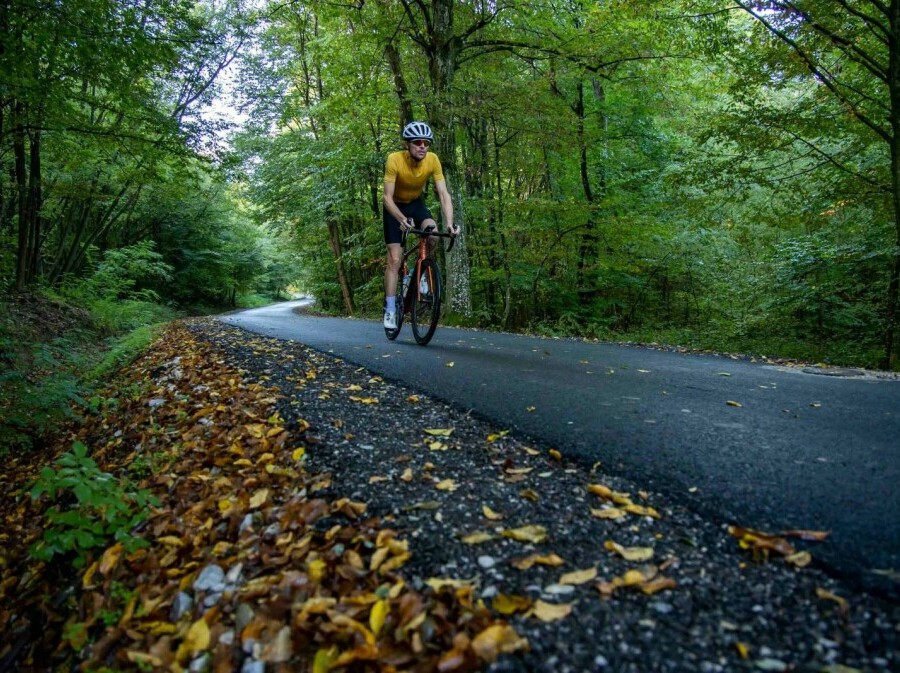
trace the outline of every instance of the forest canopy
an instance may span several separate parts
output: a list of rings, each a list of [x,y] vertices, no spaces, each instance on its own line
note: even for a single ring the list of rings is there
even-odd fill
[[[463,235],[446,259],[448,322],[557,335],[663,341],[695,347],[750,351],[867,366],[896,366],[897,293],[900,270],[900,98],[896,26],[888,6],[872,0],[734,1],[441,0],[268,2],[75,0],[63,3],[16,0],[1,4],[0,177],[1,274],[6,286],[61,285],[96,276],[109,253],[142,245],[159,256],[169,280],[146,273],[129,291],[146,287],[171,303],[234,302],[237,293],[301,287],[330,313],[375,315],[381,310],[384,249],[380,225],[384,158],[399,148],[401,125],[415,118],[430,122]],[[212,103],[238,108],[245,119],[224,138],[207,113]],[[426,198],[438,213],[433,189]]]

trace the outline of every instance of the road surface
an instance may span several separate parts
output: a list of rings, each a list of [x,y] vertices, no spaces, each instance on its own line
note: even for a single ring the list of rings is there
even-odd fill
[[[900,379],[855,371],[835,375],[816,368],[783,367],[714,355],[688,354],[635,346],[532,337],[439,327],[430,346],[417,346],[407,325],[394,343],[387,340],[378,322],[296,314],[303,302],[288,302],[220,317],[224,322],[267,336],[297,341],[418,389],[562,453],[569,458],[590,464],[600,461],[603,470],[624,476],[718,521],[772,531],[799,529],[832,531],[827,540],[812,550],[816,559],[849,580],[897,596],[900,591]]]

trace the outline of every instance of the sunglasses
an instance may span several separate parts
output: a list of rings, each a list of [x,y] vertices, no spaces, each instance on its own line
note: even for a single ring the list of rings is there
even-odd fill
[[[422,147],[429,147],[431,143],[432,142],[426,139],[417,139],[415,140],[411,140],[410,142],[414,145]]]

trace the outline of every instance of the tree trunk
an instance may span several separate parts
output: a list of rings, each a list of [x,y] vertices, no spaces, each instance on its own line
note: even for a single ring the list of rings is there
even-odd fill
[[[355,311],[351,289],[348,282],[342,255],[342,250],[339,227],[337,222],[329,218],[328,225],[329,237],[335,260],[339,284],[341,289],[345,310],[347,314],[352,316]]]
[[[429,120],[434,128],[436,144],[453,203],[454,211],[454,223],[461,229],[453,253],[447,257],[447,302],[450,309],[468,317],[472,312],[469,257],[467,251],[462,179],[457,167],[452,89],[459,46],[459,42],[453,33],[453,9],[455,0],[435,0],[432,4],[432,17],[429,49],[427,51],[433,99],[429,112]]]
[[[28,209],[28,181],[26,172],[25,149],[25,130],[22,124],[23,105],[15,102],[16,121],[13,132],[14,170],[17,189],[18,209],[18,235],[15,289],[22,291],[28,283],[28,263],[30,258],[28,244],[30,237],[30,221]]]

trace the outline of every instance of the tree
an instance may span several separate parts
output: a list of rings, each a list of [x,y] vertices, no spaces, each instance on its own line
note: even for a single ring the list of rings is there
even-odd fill
[[[737,0],[737,4],[753,17],[785,50],[770,50],[770,59],[783,73],[781,80],[804,70],[843,107],[847,116],[883,143],[888,157],[886,171],[872,170],[866,177],[888,197],[890,214],[894,227],[894,240],[889,257],[889,278],[885,300],[883,368],[890,367],[893,358],[898,314],[898,290],[900,286],[900,2],[875,0],[811,0],[754,2],[749,0]]]

